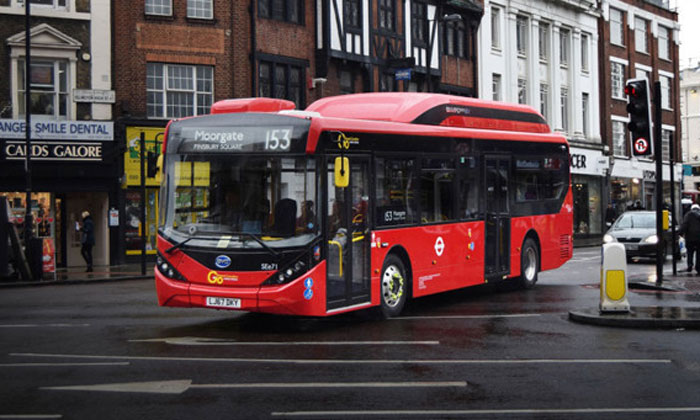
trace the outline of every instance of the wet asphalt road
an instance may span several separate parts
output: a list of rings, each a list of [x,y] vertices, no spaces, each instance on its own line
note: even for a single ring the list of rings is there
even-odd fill
[[[578,324],[568,320],[568,310],[598,305],[599,248],[575,249],[574,258],[560,269],[540,274],[540,283],[531,290],[486,286],[414,300],[400,319],[379,320],[364,312],[323,319],[306,319],[212,311],[158,307],[152,282],[144,281],[0,290],[0,418],[134,419],[303,418],[409,418],[696,419],[700,417],[700,331],[619,329]],[[632,305],[700,306],[700,298],[693,293],[630,293]],[[653,262],[630,263],[630,275],[655,272]]]

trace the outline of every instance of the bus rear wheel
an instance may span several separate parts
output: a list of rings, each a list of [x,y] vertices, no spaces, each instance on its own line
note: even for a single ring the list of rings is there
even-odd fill
[[[386,318],[398,316],[401,312],[407,299],[408,291],[408,280],[402,260],[395,255],[391,254],[385,259],[381,273],[381,315]]]
[[[538,279],[539,263],[539,250],[534,240],[528,237],[523,244],[521,255],[521,274],[519,280],[521,287],[528,289],[532,288],[536,283]]]

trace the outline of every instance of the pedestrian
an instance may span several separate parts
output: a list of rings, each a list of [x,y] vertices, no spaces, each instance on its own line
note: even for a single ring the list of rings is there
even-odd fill
[[[81,233],[81,254],[85,261],[87,266],[86,272],[93,272],[93,264],[92,249],[95,243],[94,228],[94,223],[89,212],[87,210],[82,212],[82,225],[80,229]]]
[[[696,272],[700,274],[700,266],[697,264],[700,263],[700,257],[698,254],[700,250],[700,205],[696,204],[693,204],[690,211],[685,216],[680,231],[685,239],[687,251],[687,272],[691,272],[695,266]]]

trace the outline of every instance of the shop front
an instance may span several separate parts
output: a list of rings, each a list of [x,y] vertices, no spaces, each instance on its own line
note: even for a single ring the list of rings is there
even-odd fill
[[[119,181],[118,148],[114,145],[113,122],[93,121],[62,121],[40,122],[33,126],[34,137],[42,137],[31,141],[31,187],[30,202],[27,204],[25,169],[26,148],[23,121],[0,120],[0,179],[0,196],[4,196],[10,208],[11,218],[19,238],[24,238],[26,206],[30,206],[32,217],[32,237],[42,239],[45,248],[52,249],[55,266],[61,267],[85,266],[80,251],[80,232],[75,229],[82,221],[81,212],[88,211],[94,220],[96,241],[93,251],[94,266],[108,265],[112,263],[111,233],[108,221],[109,209],[116,206]]]
[[[131,125],[126,123],[122,128],[126,146],[124,154],[124,179],[121,192],[122,196],[124,219],[122,241],[123,257],[128,262],[135,262],[141,260],[143,238],[145,238],[145,250],[149,260],[155,259],[158,221],[158,193],[161,179],[158,173],[148,173],[149,155],[151,167],[155,162],[155,158],[160,155],[164,134],[165,127],[161,126],[156,127],[139,124]],[[144,157],[145,185],[145,200],[143,197],[141,185],[141,137],[142,133],[144,137],[145,153]],[[145,203],[145,222],[141,220],[141,205]]]
[[[574,206],[574,224],[573,228],[575,245],[585,245],[599,243],[605,230],[603,218],[605,204],[603,200],[608,170],[608,158],[599,150],[570,147],[571,158],[572,190]]]

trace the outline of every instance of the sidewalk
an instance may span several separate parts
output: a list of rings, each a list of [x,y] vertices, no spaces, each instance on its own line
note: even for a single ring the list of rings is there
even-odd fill
[[[700,278],[700,274],[679,272],[675,276],[670,272],[664,272],[662,286],[657,286],[655,276],[632,276],[628,278],[628,298],[631,305],[629,313],[617,313],[611,312],[601,313],[598,307],[569,311],[569,317],[572,321],[596,325],[630,328],[687,329],[700,329],[700,302]],[[636,306],[632,304],[636,301],[645,300],[639,296],[646,293],[653,294],[655,306]],[[687,305],[679,306],[676,298],[680,295],[699,297],[691,300],[696,304],[691,303]],[[631,292],[638,296],[630,296]]]
[[[154,279],[153,275],[154,263],[146,263],[146,275],[142,274],[140,262],[137,264],[129,264],[114,266],[95,266],[93,272],[85,272],[85,267],[58,268],[54,279],[49,273],[43,280],[30,282],[9,280],[7,281],[0,281],[0,288],[9,287],[19,287],[53,285],[76,284],[116,281],[146,279]]]

